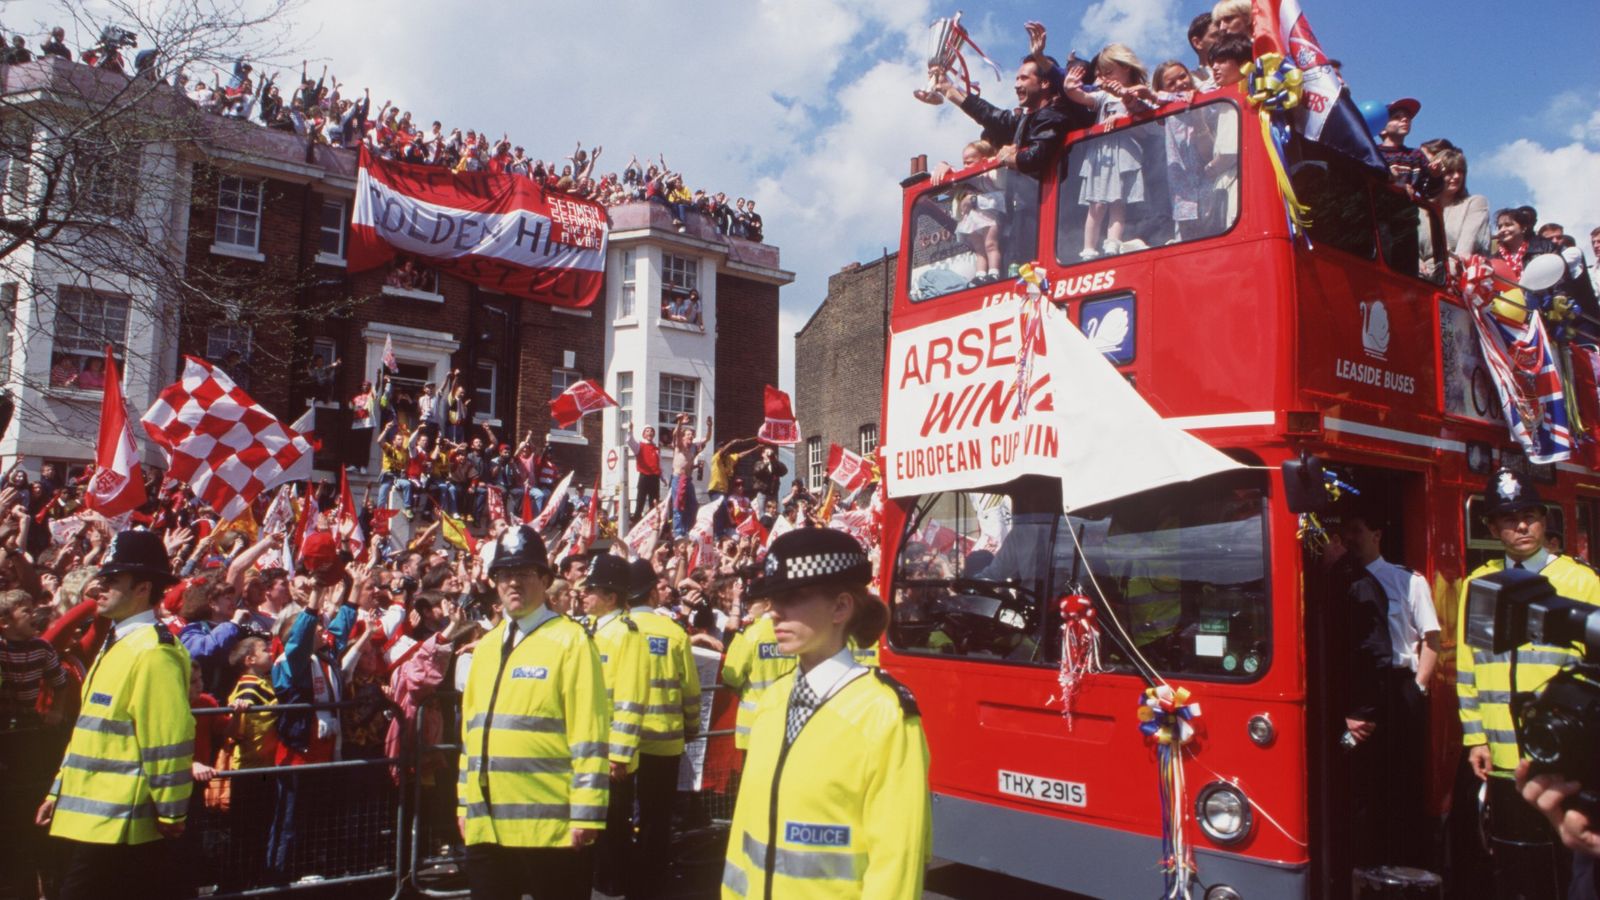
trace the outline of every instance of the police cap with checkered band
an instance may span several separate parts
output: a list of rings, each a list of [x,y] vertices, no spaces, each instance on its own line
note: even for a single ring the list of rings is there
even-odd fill
[[[841,531],[811,527],[792,530],[776,538],[769,549],[762,575],[753,582],[748,595],[754,600],[797,589],[818,585],[865,586],[871,579],[871,563],[866,553],[856,539]]]
[[[1543,509],[1543,503],[1536,488],[1523,476],[1503,467],[1492,475],[1485,489],[1487,502],[1481,513],[1488,518],[1529,509]]]

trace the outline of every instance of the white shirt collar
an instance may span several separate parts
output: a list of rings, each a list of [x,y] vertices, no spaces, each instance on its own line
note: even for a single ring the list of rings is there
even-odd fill
[[[515,626],[522,635],[528,634],[548,620],[556,615],[548,606],[540,605],[530,612],[513,619]]]
[[[633,614],[640,614],[656,612],[655,608],[645,605],[639,605],[631,608],[630,612]]]
[[[594,630],[597,632],[612,620],[622,615],[623,609],[619,608],[600,617],[596,620]]]
[[[122,640],[131,634],[139,627],[157,625],[156,611],[152,608],[136,614],[115,623],[114,629],[117,641]]]
[[[847,646],[838,653],[814,666],[810,671],[801,673],[820,701],[835,693],[856,676],[866,671],[866,667],[855,660],[851,648]]]
[[[1547,566],[1553,558],[1546,548],[1541,547],[1533,556],[1521,562],[1522,568],[1531,572],[1537,573]],[[1505,560],[1505,568],[1509,570],[1516,567],[1517,561],[1506,555]]]

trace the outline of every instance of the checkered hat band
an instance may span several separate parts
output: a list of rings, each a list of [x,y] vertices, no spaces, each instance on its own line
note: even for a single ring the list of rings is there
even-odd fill
[[[793,557],[783,560],[784,579],[795,580],[826,576],[845,572],[855,567],[869,563],[867,557],[860,553],[836,552]]]

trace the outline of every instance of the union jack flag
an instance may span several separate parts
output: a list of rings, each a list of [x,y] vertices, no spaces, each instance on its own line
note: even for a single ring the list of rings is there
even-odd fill
[[[1525,323],[1512,323],[1488,310],[1473,307],[1484,357],[1496,385],[1508,427],[1531,462],[1553,463],[1568,460],[1574,448],[1562,381],[1553,350],[1538,311],[1530,309]]]

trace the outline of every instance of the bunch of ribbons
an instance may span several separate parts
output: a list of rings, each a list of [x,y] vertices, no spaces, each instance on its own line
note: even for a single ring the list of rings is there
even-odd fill
[[[1182,764],[1183,748],[1195,736],[1195,725],[1201,714],[1199,702],[1191,702],[1188,689],[1163,683],[1145,690],[1138,709],[1141,733],[1156,746],[1162,831],[1162,867],[1166,880],[1163,896],[1167,900],[1189,900],[1191,883],[1197,871],[1192,850],[1185,836],[1185,821],[1188,811]]]
[[[1016,287],[1023,295],[1020,321],[1021,339],[1018,353],[1016,378],[1013,392],[1016,397],[1015,417],[1022,417],[1031,397],[1033,364],[1038,346],[1043,342],[1043,316],[1051,288],[1047,270],[1036,261],[1024,264],[1019,268]]]
[[[1085,677],[1103,670],[1100,654],[1099,630],[1091,598],[1081,592],[1060,597],[1062,624],[1062,655],[1058,675],[1062,713],[1070,729],[1076,699]]]
[[[1244,86],[1248,101],[1257,111],[1262,135],[1291,227],[1304,229],[1309,223],[1309,209],[1298,200],[1286,168],[1285,155],[1291,129],[1287,113],[1299,106],[1303,95],[1303,73],[1281,54],[1267,53],[1246,65]]]
[[[929,66],[942,69],[954,76],[959,75],[964,92],[974,95],[980,95],[980,88],[972,80],[962,48],[970,48],[993,72],[997,82],[1003,83],[1004,77],[998,65],[978,47],[960,21],[962,15],[959,11],[952,17],[935,19],[930,30]],[[920,99],[928,100],[924,92],[917,92]],[[931,102],[938,102],[935,96]]]

